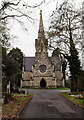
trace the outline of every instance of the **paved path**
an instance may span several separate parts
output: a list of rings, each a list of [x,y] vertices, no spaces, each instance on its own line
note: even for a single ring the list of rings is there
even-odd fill
[[[84,110],[81,108],[74,105],[66,99],[62,97],[59,95],[60,91],[61,90],[54,90],[40,89],[42,90],[38,89],[33,89],[35,90],[29,90],[29,92],[33,94],[33,99],[29,102],[31,103],[28,103],[21,115],[21,118],[83,118],[83,114]]]

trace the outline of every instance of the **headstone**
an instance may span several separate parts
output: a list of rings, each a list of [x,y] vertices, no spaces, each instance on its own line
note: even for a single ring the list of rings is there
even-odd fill
[[[21,81],[20,87],[22,88],[22,78]]]
[[[10,80],[9,83],[7,86],[7,93],[11,94],[10,93]]]
[[[25,90],[25,96],[27,96],[28,92],[28,90]]]

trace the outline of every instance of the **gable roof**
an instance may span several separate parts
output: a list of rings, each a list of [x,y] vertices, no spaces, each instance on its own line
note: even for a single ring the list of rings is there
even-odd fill
[[[35,63],[35,57],[24,57],[24,71],[32,71],[32,67]]]
[[[24,71],[32,71],[32,67],[35,63],[35,57],[24,57]],[[61,62],[59,57],[57,56],[53,56],[55,57],[48,57],[52,65],[54,65],[54,70],[56,71],[61,70]]]

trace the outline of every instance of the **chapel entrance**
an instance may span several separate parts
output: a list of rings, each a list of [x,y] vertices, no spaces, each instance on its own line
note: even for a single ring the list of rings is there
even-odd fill
[[[40,87],[42,88],[46,88],[46,83],[44,78],[43,77],[40,83]]]

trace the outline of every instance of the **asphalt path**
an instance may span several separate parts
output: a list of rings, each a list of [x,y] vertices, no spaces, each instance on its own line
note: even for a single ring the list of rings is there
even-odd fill
[[[22,119],[27,118],[77,118],[75,119],[80,118],[84,118],[84,109],[82,109],[82,108],[75,105],[68,100],[64,98],[60,95],[60,92],[67,91],[65,90],[52,90],[48,89],[50,90],[46,89],[30,89],[29,92],[33,94],[33,99],[27,104],[25,108],[21,114],[21,117]]]

